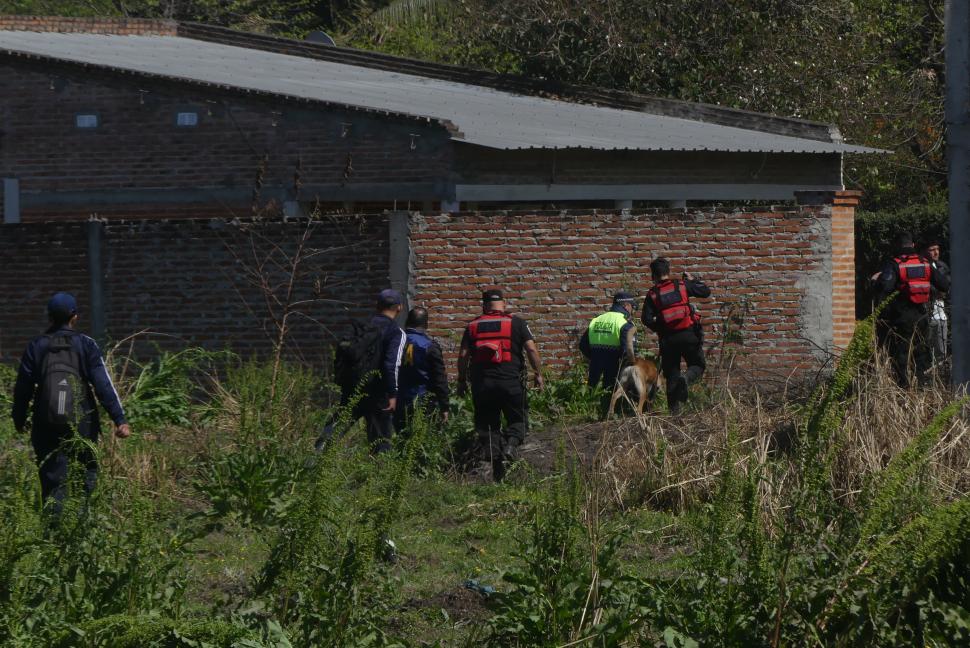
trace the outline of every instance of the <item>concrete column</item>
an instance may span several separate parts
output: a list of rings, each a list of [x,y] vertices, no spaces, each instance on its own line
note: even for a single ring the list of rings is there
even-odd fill
[[[686,199],[681,199],[679,200],[673,200],[667,201],[667,206],[671,208],[682,209],[686,209],[687,203]]]
[[[614,207],[617,209],[632,209],[633,205],[633,201],[625,199],[623,200],[614,200]]]
[[[461,211],[459,201],[455,200],[456,201],[441,200],[441,211],[447,213],[456,213]]]
[[[970,244],[970,7],[965,0],[948,0],[945,8],[946,36],[945,50],[946,82],[945,115],[946,124],[948,168],[951,276],[954,280],[951,292],[952,383],[955,388],[970,387],[970,284],[966,281],[970,274],[970,256],[966,253]]]
[[[86,223],[88,268],[90,285],[89,312],[90,329],[92,337],[100,343],[104,343],[105,335],[104,278],[102,255],[104,243],[104,226],[102,222],[97,220],[91,220]]]
[[[404,298],[404,305],[402,316],[409,310],[413,291],[411,284],[411,258],[409,213],[404,210],[390,213],[388,225],[389,229],[389,278],[390,286],[401,293]]]
[[[15,178],[3,178],[3,205],[4,223],[9,224],[21,223],[20,202],[19,179]]]

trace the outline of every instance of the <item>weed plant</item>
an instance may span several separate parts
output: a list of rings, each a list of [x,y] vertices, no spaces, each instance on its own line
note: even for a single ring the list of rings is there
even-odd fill
[[[951,401],[884,466],[872,467],[858,502],[841,496],[836,457],[849,449],[844,433],[854,387],[869,368],[874,346],[873,319],[861,323],[837,370],[806,411],[792,456],[749,455],[743,464],[735,426],[730,426],[711,501],[686,529],[688,542],[696,548],[684,573],[673,582],[653,581],[644,589],[644,609],[650,609],[650,632],[669,627],[703,645],[769,645],[896,646],[925,645],[931,640],[943,646],[966,642],[970,576],[968,569],[967,500],[965,494],[950,502],[927,478],[931,457],[950,430],[960,422],[966,401]],[[768,506],[766,496],[777,500]]]
[[[251,361],[229,367],[224,381],[211,381],[209,404],[201,414],[199,425],[207,442],[202,452],[195,486],[211,503],[211,513],[215,518],[235,517],[250,525],[263,525],[277,522],[287,512],[298,486],[305,476],[308,453],[325,414],[318,406],[320,389],[318,379],[308,371],[297,367],[288,367],[276,377],[276,390],[272,387],[273,366]]]
[[[619,553],[628,536],[623,527],[602,528],[594,485],[587,482],[575,467],[567,466],[561,446],[557,463],[562,467],[558,475],[547,479],[529,512],[528,535],[522,541],[521,568],[505,573],[504,580],[510,588],[494,597],[495,615],[489,620],[484,635],[484,643],[489,646],[550,648],[567,645],[590,645],[619,646],[635,638],[643,616],[639,611],[636,581],[624,573]]]

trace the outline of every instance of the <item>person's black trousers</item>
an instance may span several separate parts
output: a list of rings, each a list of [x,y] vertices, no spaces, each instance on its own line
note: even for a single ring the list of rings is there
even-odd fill
[[[430,394],[425,394],[413,400],[407,401],[403,401],[399,398],[393,417],[394,427],[397,434],[404,438],[409,439],[411,436],[411,423],[414,418],[416,409],[419,408],[427,421],[433,417],[438,417],[440,409],[436,400]]]
[[[500,457],[522,443],[528,433],[528,415],[527,392],[520,379],[505,379],[499,380],[483,378],[472,383],[472,393],[474,409],[474,425],[483,447],[488,448],[491,457]],[[501,427],[503,416],[505,421],[505,428]]]
[[[394,426],[394,412],[384,411],[388,403],[386,396],[378,396],[364,395],[355,404],[348,419],[348,426],[352,426],[359,419],[364,418],[369,445],[372,452],[378,454],[390,450]],[[340,416],[334,413],[325,425],[315,444],[315,449],[320,452],[336,433],[341,434],[347,430],[335,430]],[[341,396],[341,407],[347,406],[353,395],[346,393]]]
[[[36,456],[43,500],[51,503],[52,511],[57,514],[62,510],[67,491],[67,484],[72,464],[76,464],[84,470],[83,485],[85,493],[89,495],[94,491],[97,481],[98,465],[94,451],[85,441],[97,444],[98,432],[93,430],[88,422],[81,423],[79,438],[68,428],[47,427],[35,425],[31,433],[31,440]]]
[[[590,355],[588,379],[588,386],[593,387],[600,385],[612,394],[621,363],[621,354],[619,350],[615,351],[608,351],[600,349],[593,349]]]
[[[365,420],[367,437],[371,451],[376,455],[391,450],[391,444],[394,428],[394,412],[385,410],[388,403],[386,397],[377,399],[370,399],[363,405],[361,414]],[[356,415],[355,420],[360,417]]]
[[[902,310],[891,320],[887,337],[887,344],[897,382],[905,388],[909,384],[909,369],[912,368],[917,381],[921,384],[927,380],[927,372],[932,363],[932,351],[930,343],[928,316],[923,312],[912,309]]]
[[[661,369],[664,376],[666,385],[668,406],[675,410],[688,400],[688,391],[686,387],[700,379],[706,368],[706,362],[704,357],[702,335],[693,329],[685,330],[665,335],[660,340]],[[684,374],[686,385],[681,384],[681,360],[685,361],[688,369]]]

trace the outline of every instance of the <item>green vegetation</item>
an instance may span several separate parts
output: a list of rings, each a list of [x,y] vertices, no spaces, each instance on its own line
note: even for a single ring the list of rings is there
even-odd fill
[[[713,391],[687,416],[594,423],[602,394],[586,389],[578,369],[551,382],[548,392],[534,399],[537,422],[523,456],[501,486],[467,472],[471,432],[467,402],[458,399],[447,426],[420,417],[392,454],[370,457],[358,428],[316,452],[311,448],[326,415],[326,388],[312,372],[288,365],[273,383],[273,365],[186,351],[138,368],[114,354],[119,386],[142,417],[135,438],[101,441],[101,484],[89,500],[77,483],[57,520],[41,509],[32,451],[5,425],[0,461],[0,512],[6,532],[0,542],[0,644],[16,647],[49,646],[522,646],[961,645],[967,641],[970,519],[966,406],[942,389],[903,393],[892,382],[874,348],[871,320],[863,323],[832,378],[805,401],[767,406]]]

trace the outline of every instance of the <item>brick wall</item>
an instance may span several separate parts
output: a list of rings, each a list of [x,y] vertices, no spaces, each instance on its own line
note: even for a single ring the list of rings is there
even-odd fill
[[[355,184],[392,183],[431,183],[446,176],[451,154],[446,131],[441,127],[372,116],[360,111],[325,110],[308,106],[235,97],[215,90],[144,81],[90,70],[80,72],[68,66],[0,60],[0,131],[0,177],[20,177],[24,220],[88,217],[92,212],[107,215],[145,213],[147,200],[159,203],[151,215],[160,217],[203,216],[225,207],[220,216],[247,215],[254,186],[291,191],[298,181],[303,188],[302,200],[314,201],[313,186],[341,186],[352,190]],[[76,113],[96,112],[102,124],[93,130],[76,128]],[[55,192],[67,197],[61,204],[30,205],[31,196]],[[176,127],[177,111],[197,111],[200,124],[195,127]],[[119,202],[118,192],[153,191],[150,198]],[[203,192],[188,200],[185,189]],[[189,207],[194,201],[203,206],[196,211]]]
[[[831,209],[832,219],[832,271],[833,295],[837,296],[833,305],[833,344],[840,349],[847,346],[855,330],[856,318],[855,293],[856,287],[855,246],[855,230],[854,213],[862,194],[858,191],[840,191],[834,195]]]
[[[147,329],[152,333],[141,337],[137,351],[150,354],[154,345],[174,350],[193,344],[216,350],[228,347],[244,356],[269,354],[274,329],[261,291],[246,270],[262,263],[265,269],[261,275],[271,284],[281,286],[286,275],[273,268],[282,260],[279,253],[268,255],[275,245],[291,254],[304,231],[304,222],[197,220],[108,223],[105,227],[103,250],[105,315],[108,336],[115,341]],[[314,226],[305,246],[319,253],[304,265],[293,299],[315,300],[295,319],[288,357],[322,366],[332,340],[350,319],[369,313],[375,294],[388,283],[387,219],[383,216],[329,218]],[[0,295],[0,360],[13,362],[29,339],[46,326],[45,303],[55,290],[69,290],[78,296],[82,315],[81,329],[89,330],[89,285],[84,224],[47,223],[0,226]]]
[[[764,368],[783,378],[798,367],[818,366],[819,347],[831,347],[830,267],[828,263],[830,212],[828,207],[797,207],[751,213],[704,211],[658,211],[623,213],[529,213],[414,216],[411,223],[415,266],[414,303],[430,307],[434,333],[441,337],[452,367],[463,324],[480,311],[480,290],[494,285],[505,289],[513,310],[528,318],[547,362],[561,368],[576,359],[575,343],[588,321],[608,307],[613,292],[622,287],[633,291],[642,299],[649,287],[649,262],[661,254],[671,259],[674,272],[692,271],[712,287],[712,300],[695,300],[704,319],[708,347],[719,348],[728,316],[741,317],[740,343],[735,345],[744,366]],[[645,342],[651,349],[657,346],[652,333]]]
[[[833,346],[841,298],[833,298],[833,281],[841,282],[831,259],[832,242],[840,232],[832,216],[838,204],[727,212],[708,210],[593,211],[520,213],[410,214],[408,236],[395,235],[390,223],[401,216],[337,216],[323,220],[312,229],[307,245],[327,252],[315,256],[297,287],[297,299],[318,299],[296,323],[288,355],[320,366],[334,337],[351,318],[369,313],[375,293],[393,280],[408,287],[411,303],[430,307],[433,333],[441,339],[452,369],[462,328],[480,310],[480,290],[494,285],[505,289],[513,309],[529,319],[547,363],[561,369],[576,360],[575,342],[589,320],[608,306],[613,291],[624,287],[643,297],[649,285],[649,262],[658,254],[670,257],[676,274],[688,269],[712,286],[713,299],[696,301],[704,320],[713,367],[725,343],[725,331],[733,327],[738,335],[727,344],[741,366],[782,381],[801,368],[816,368]],[[291,252],[303,229],[299,221],[198,219],[194,220],[110,222],[104,225],[103,268],[106,329],[115,341],[147,328],[157,335],[143,340],[171,350],[197,344],[213,350],[229,347],[243,355],[268,355],[272,330],[262,293],[245,273],[278,244]],[[12,361],[28,338],[43,329],[45,301],[54,290],[67,289],[79,295],[83,315],[88,299],[86,236],[83,224],[29,224],[0,226],[0,359]],[[641,347],[656,348],[655,336],[641,337]],[[280,282],[284,275],[268,269],[267,281]]]
[[[88,304],[89,287],[86,233],[84,223],[64,223],[34,227],[23,225],[0,225],[0,360],[7,362],[18,360],[28,340],[42,331],[46,323],[46,303],[50,296],[59,290],[69,291],[76,295],[82,305]]]
[[[126,35],[154,35],[175,36],[177,29],[176,21],[129,18],[71,17],[51,16],[0,15],[0,30],[8,30],[46,32],[75,32]]]

